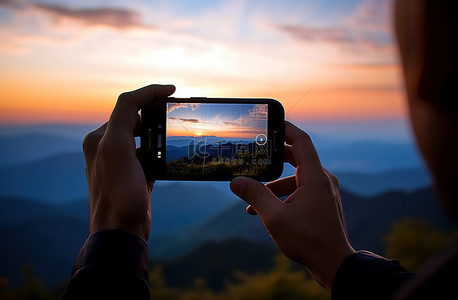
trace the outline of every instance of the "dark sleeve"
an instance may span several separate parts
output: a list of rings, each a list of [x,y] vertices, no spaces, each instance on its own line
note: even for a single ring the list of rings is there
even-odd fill
[[[109,230],[98,232],[89,236],[79,253],[73,267],[71,280],[64,294],[62,299],[150,299],[150,295],[147,264],[148,264],[148,249],[146,243],[140,238],[132,234],[119,230]]]
[[[332,289],[332,300],[347,299],[390,299],[397,290],[416,274],[408,272],[402,267],[398,261],[390,260],[366,251],[360,251],[345,259],[336,273]]]

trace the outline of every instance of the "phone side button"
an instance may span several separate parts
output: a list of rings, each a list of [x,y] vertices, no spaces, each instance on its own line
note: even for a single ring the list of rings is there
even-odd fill
[[[274,131],[273,142],[273,147],[274,151],[278,151],[279,150],[277,146],[278,141],[279,137],[279,135],[278,137],[279,133],[278,131]]]
[[[151,150],[151,142],[152,134],[151,129],[148,129],[148,150]]]

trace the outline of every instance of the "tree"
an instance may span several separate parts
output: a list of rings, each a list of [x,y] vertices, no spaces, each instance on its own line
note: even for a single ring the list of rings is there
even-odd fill
[[[407,218],[393,225],[391,233],[386,236],[385,241],[387,245],[386,252],[387,257],[399,260],[406,269],[413,271],[417,270],[423,263],[445,249],[452,241],[456,239],[458,235],[458,231],[449,232],[445,232],[437,228],[433,228],[426,220]]]
[[[226,291],[221,294],[219,299],[226,300],[280,300],[310,299],[315,300],[330,299],[330,294],[323,288],[304,270],[293,270],[293,264],[289,259],[282,255],[276,256],[276,264],[272,271],[254,275],[250,275],[239,273],[238,276],[241,282],[237,284],[228,284]]]

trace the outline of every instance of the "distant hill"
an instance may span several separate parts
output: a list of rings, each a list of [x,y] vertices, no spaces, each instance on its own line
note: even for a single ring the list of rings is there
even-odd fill
[[[34,162],[19,164],[0,168],[0,196],[17,197],[31,199],[47,203],[62,203],[74,201],[75,199],[87,198],[88,192],[86,176],[84,156],[82,152],[63,154],[58,155]]]
[[[239,199],[229,190],[229,183],[225,182],[217,182],[213,183],[203,182],[157,182],[153,190],[151,203],[152,209],[152,236],[158,236],[167,235],[189,229],[212,217],[216,214],[224,210]]]
[[[338,143],[334,142],[320,143],[318,138],[316,147],[322,163],[326,168],[335,172],[355,172],[369,174],[379,173],[395,169],[408,169],[421,167],[423,164],[415,146],[409,143],[395,143],[381,142],[363,141],[347,143],[343,142]]]
[[[255,242],[268,243],[272,242],[262,223],[258,217],[249,216],[245,211],[246,204],[240,200],[222,212],[214,216],[210,219],[195,227],[170,236],[150,239],[150,256],[158,258],[171,258],[178,257],[192,251],[197,247],[206,241],[222,241],[226,239],[230,239],[237,238]]]
[[[392,170],[375,174],[368,174],[352,172],[338,172],[334,175],[338,177],[340,185],[346,190],[355,194],[365,196],[371,196],[383,193],[392,190],[397,190],[409,192],[421,188],[432,185],[432,181],[426,169],[422,168],[413,168],[411,169],[402,169]]]
[[[392,224],[408,217],[425,219],[433,225],[443,229],[450,229],[454,227],[454,223],[447,217],[440,207],[431,188],[425,188],[411,193],[401,192],[390,192],[371,197],[360,197],[342,190],[342,198],[346,222],[349,236],[355,248],[366,249],[380,253],[384,251],[383,237],[390,232]],[[154,257],[177,257],[191,251],[207,240],[220,241],[231,238],[239,238],[250,241],[259,242],[272,245],[272,242],[259,217],[247,215],[245,211],[246,204],[242,201],[235,204],[213,218],[197,227],[177,235],[151,242],[150,254]]]
[[[238,239],[230,239],[222,241],[208,241],[204,243],[198,248],[186,255],[177,259],[169,261],[162,261],[154,260],[149,264],[153,268],[159,265],[162,269],[165,280],[169,286],[184,288],[191,288],[196,278],[200,278],[204,279],[207,286],[213,290],[219,290],[224,287],[227,282],[232,282],[237,279],[234,272],[243,272],[247,274],[251,274],[268,271],[273,267],[274,261],[274,257],[280,253],[275,246]]]
[[[361,197],[342,191],[342,199],[348,232],[353,246],[357,249],[368,249],[379,253],[383,253],[385,247],[382,239],[391,229],[392,224],[401,220],[407,217],[422,219],[427,221],[434,226],[446,230],[450,230],[455,228],[455,224],[445,213],[441,207],[432,188],[424,188],[410,192],[404,192],[396,191],[384,193],[373,197]]]
[[[71,217],[86,223],[87,225],[89,218],[89,204],[88,200],[80,200],[70,203],[62,205],[50,205],[26,199],[16,198],[0,198],[0,226],[13,227],[33,220],[42,219],[55,216],[66,216]]]
[[[254,143],[248,143],[241,145],[241,143],[233,143],[231,142],[220,143],[216,143],[198,144],[193,144],[185,146],[179,147],[168,145],[166,151],[166,162],[169,162],[173,159],[175,162],[181,158],[185,158],[190,160],[198,164],[201,164],[203,159],[203,154],[208,155],[208,161],[211,161],[212,158],[237,158],[237,153],[242,151],[247,154],[255,153],[260,147]]]
[[[0,136],[0,167],[8,166],[41,160],[53,156],[64,153],[69,153],[82,152],[82,139],[69,138],[40,133],[30,133],[24,133],[26,134]]]
[[[362,172],[349,172],[334,170],[327,168],[337,176],[340,186],[345,190],[357,195],[368,196],[374,196],[389,191],[400,191],[409,192],[418,189],[430,186],[432,185],[432,181],[428,172],[424,167],[416,167],[418,168],[400,169],[393,169],[388,171],[378,172],[370,172],[366,173]],[[289,164],[285,163],[282,177],[289,176],[295,174],[295,169]]]
[[[33,275],[41,278],[47,287],[53,287],[61,283],[69,278],[72,266],[78,252],[84,241],[87,236],[88,230],[88,223],[66,215],[58,213],[41,218],[38,217],[14,226],[0,226],[0,235],[2,240],[0,248],[0,277],[7,277],[13,287],[21,281],[21,268],[25,266],[31,267]]]

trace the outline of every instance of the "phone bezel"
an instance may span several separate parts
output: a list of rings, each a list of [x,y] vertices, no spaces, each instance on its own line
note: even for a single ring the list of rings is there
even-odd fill
[[[280,102],[274,99],[268,98],[208,98],[202,97],[180,98],[170,97],[152,102],[149,106],[141,110],[140,143],[140,158],[147,180],[151,181],[158,180],[202,181],[228,181],[239,175],[225,176],[199,176],[195,175],[191,176],[174,176],[166,173],[166,116],[167,118],[166,106],[167,102],[180,103],[225,103],[268,104],[268,122],[267,138],[272,140],[273,149],[272,154],[271,164],[268,171],[258,176],[246,176],[262,181],[269,181],[274,180],[280,177],[283,171],[284,157],[284,109]],[[158,158],[158,151],[162,152],[161,158]]]

